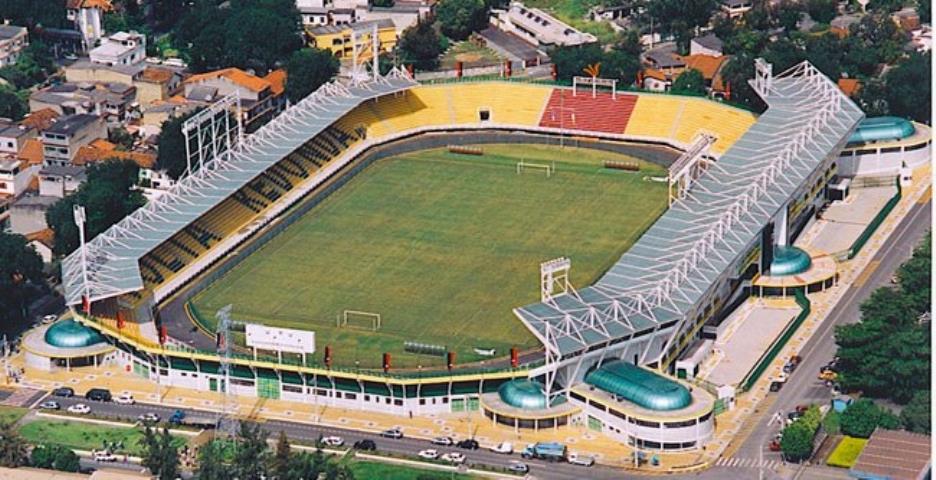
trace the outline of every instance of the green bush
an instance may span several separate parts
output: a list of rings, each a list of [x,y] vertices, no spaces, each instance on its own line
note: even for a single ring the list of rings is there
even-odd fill
[[[862,398],[849,406],[841,416],[841,429],[844,434],[855,437],[864,438],[868,438],[876,428],[880,427],[888,429],[900,428],[900,419],[888,410],[877,405],[871,400],[866,398]]]

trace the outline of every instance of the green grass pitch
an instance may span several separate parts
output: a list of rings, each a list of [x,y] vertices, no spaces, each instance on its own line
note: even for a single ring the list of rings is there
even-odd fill
[[[473,352],[474,347],[496,348],[500,357],[513,345],[525,350],[540,345],[513,313],[511,309],[539,300],[539,262],[566,255],[572,259],[571,281],[584,288],[604,272],[666,208],[666,184],[645,180],[647,176],[665,176],[663,168],[642,162],[639,174],[601,168],[604,160],[637,161],[626,156],[585,149],[522,145],[485,145],[483,156],[451,154],[444,150],[428,150],[377,161],[270,242],[192,300],[204,319],[213,319],[215,310],[231,302],[234,319],[280,327],[315,330],[317,352],[331,345],[335,365],[380,368],[382,352],[391,352],[394,367],[443,366],[444,358],[403,353],[404,340],[443,345],[456,352],[458,364],[482,359]],[[364,328],[336,327],[336,316],[345,309],[381,313],[383,326],[376,332]],[[555,164],[555,172],[549,179],[543,170],[532,169],[516,174],[517,161]]]

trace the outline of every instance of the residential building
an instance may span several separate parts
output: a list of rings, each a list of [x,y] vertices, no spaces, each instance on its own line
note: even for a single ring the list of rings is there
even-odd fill
[[[53,258],[54,240],[54,230],[47,228],[25,235],[28,245],[32,246],[42,259],[44,264],[50,264]]]
[[[0,68],[11,65],[16,63],[21,53],[28,45],[28,36],[26,28],[12,25],[0,25]]]
[[[433,13],[433,5],[427,2],[417,1],[397,1],[390,7],[370,7],[363,19],[369,21],[390,20],[394,24],[398,37],[407,28],[417,23],[418,20],[427,18]]]
[[[45,166],[39,172],[39,194],[43,197],[48,197],[61,198],[72,193],[77,190],[82,183],[87,179],[84,167],[70,166],[55,166]]]
[[[687,70],[696,70],[700,72],[705,82],[706,89],[710,92],[723,92],[724,88],[721,81],[720,74],[729,57],[697,54],[684,56],[680,56],[673,52],[665,51],[661,52],[652,52],[644,57],[645,63],[649,65],[642,70],[643,87],[652,91],[664,92],[669,91],[676,78]]]
[[[708,34],[692,39],[690,43],[690,55],[704,55],[716,57],[722,56],[723,52],[723,42],[713,33],[708,33]]]
[[[29,99],[30,111],[36,111],[48,108],[61,115],[82,114],[90,114],[103,117],[109,121],[120,123],[126,120],[136,98],[136,87],[121,83],[96,82],[92,83],[65,83],[48,87],[32,93]]]
[[[103,23],[103,13],[114,10],[110,0],[66,0],[66,11],[67,19],[74,22],[75,29],[80,33],[84,51],[88,51],[97,46],[104,34]]]
[[[34,129],[38,132],[41,132],[49,128],[60,115],[58,112],[50,108],[44,108],[28,113],[22,121],[20,121],[20,125],[29,128]]]
[[[312,46],[323,49],[330,50],[337,56],[343,58],[352,57],[356,41],[359,49],[363,48],[369,55],[375,26],[377,31],[379,50],[383,52],[390,52],[395,48],[398,37],[396,28],[392,20],[388,19],[365,21],[351,24],[318,26],[306,30]]]
[[[129,32],[119,32],[105,38],[101,45],[91,50],[89,54],[92,62],[109,66],[120,65],[131,65],[138,64],[144,61],[146,56],[145,43],[145,36],[134,31]]]
[[[740,17],[749,11],[753,9],[753,0],[721,0],[721,9],[732,19]]]
[[[204,103],[190,101],[180,95],[169,98],[164,101],[157,101],[144,108],[140,127],[144,138],[159,134],[163,123],[169,119],[183,115],[196,109]]]
[[[915,8],[907,7],[893,14],[892,18],[898,27],[906,31],[912,31],[920,28],[921,24],[921,19]]]
[[[181,73],[169,68],[152,66],[147,66],[144,70],[139,73],[134,80],[133,84],[136,88],[136,100],[139,105],[146,106],[158,101],[167,100],[178,92],[182,85],[183,78]]]
[[[121,83],[129,85],[133,84],[135,80],[143,71],[146,67],[146,63],[139,63],[128,65],[108,65],[87,60],[82,59],[74,62],[64,68],[66,82],[76,83],[87,82],[98,82]]]
[[[14,156],[19,153],[28,139],[37,137],[37,131],[30,127],[0,119],[0,158]]]
[[[142,169],[152,170],[156,161],[156,154],[153,152],[147,152],[135,150],[131,151],[116,150],[116,145],[105,139],[98,139],[85,146],[80,147],[75,157],[72,162],[72,165],[78,167],[86,167],[89,165],[111,159],[117,159],[127,161],[132,161]]]
[[[546,48],[561,46],[573,46],[596,42],[597,38],[591,34],[582,32],[539,9],[526,7],[522,2],[511,2],[507,10],[498,10],[492,11],[491,23],[500,29],[514,34],[535,46]]]
[[[184,81],[184,96],[187,101],[204,104],[209,104],[221,98],[235,93],[239,96],[245,130],[252,130],[280,111],[285,107],[285,98],[283,94],[285,75],[275,71],[264,77],[259,77],[236,68],[229,68],[192,76]]]
[[[45,229],[49,228],[45,218],[45,213],[61,197],[34,195],[24,195],[15,200],[10,204],[9,211],[9,222],[10,230],[14,233],[25,235]]]
[[[0,196],[6,196],[17,197],[25,193],[32,179],[38,171],[38,167],[32,167],[17,159],[7,158],[5,159],[0,159]]]
[[[86,114],[78,114],[61,117],[50,128],[42,132],[44,166],[69,166],[80,148],[98,139],[107,138],[107,129],[102,120],[97,116]]]
[[[860,89],[862,85],[859,79],[851,78],[840,78],[837,82],[839,89],[846,95],[853,98],[857,94]]]

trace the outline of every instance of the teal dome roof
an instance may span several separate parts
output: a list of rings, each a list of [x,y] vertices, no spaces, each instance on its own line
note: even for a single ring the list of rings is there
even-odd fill
[[[512,407],[529,410],[546,409],[546,397],[541,384],[532,380],[526,379],[517,379],[505,383],[499,387],[498,394],[501,400]]]
[[[616,395],[647,409],[659,411],[677,410],[689,406],[692,401],[691,393],[684,385],[655,373],[651,371],[621,360],[615,360],[604,364],[599,368],[587,374],[585,378],[586,383],[609,393]]]
[[[804,272],[810,268],[811,264],[811,259],[808,253],[797,247],[793,246],[777,246],[774,250],[774,256],[770,268],[770,276],[785,276],[798,274]]]
[[[56,322],[46,330],[44,337],[45,342],[52,346],[62,348],[80,348],[92,346],[101,343],[105,341],[103,337],[96,331],[71,319]]]
[[[849,139],[849,143],[862,143],[874,141],[891,140],[900,140],[912,136],[915,132],[915,128],[911,122],[902,118],[890,116],[876,117],[863,120]]]

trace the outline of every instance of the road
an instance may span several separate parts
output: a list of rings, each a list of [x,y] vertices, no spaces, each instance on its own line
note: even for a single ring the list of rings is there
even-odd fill
[[[507,467],[512,460],[521,460],[529,466],[533,475],[538,479],[561,480],[578,480],[584,478],[599,480],[608,480],[625,478],[618,469],[597,466],[588,468],[569,464],[551,463],[534,460],[522,460],[519,454],[507,455],[494,453],[484,448],[472,451],[464,450],[453,447],[442,447],[433,445],[427,440],[408,437],[399,440],[382,438],[375,434],[355,430],[319,425],[274,420],[262,422],[263,428],[268,431],[273,439],[282,430],[293,442],[312,444],[322,436],[341,436],[347,445],[365,439],[373,440],[380,452],[415,456],[420,450],[432,448],[444,453],[451,451],[458,451],[466,455],[468,464],[480,464],[496,467]],[[85,403],[91,407],[93,416],[133,422],[139,415],[152,412],[157,414],[164,420],[169,418],[177,408],[146,404],[124,405],[89,401],[78,397],[72,398],[53,398],[60,403],[63,410],[76,403]],[[217,413],[185,409],[188,418],[202,417],[217,418]],[[515,451],[523,445],[514,445]],[[403,427],[404,435],[407,430]]]
[[[871,271],[862,276],[863,280],[853,283],[816,332],[798,353],[803,357],[803,361],[779,393],[773,394],[777,396],[769,412],[740,447],[734,457],[757,465],[761,458],[766,462],[781,462],[780,453],[769,451],[767,446],[770,440],[779,430],[779,425],[769,423],[774,412],[785,414],[801,404],[827,404],[832,398],[830,389],[817,379],[819,369],[833,359],[836,349],[834,339],[834,326],[856,322],[860,317],[860,305],[878,287],[888,285],[896,269],[912,255],[912,251],[919,243],[932,225],[931,210],[931,199],[924,204],[916,203],[898,225],[896,229],[869,263]],[[748,478],[758,470],[750,468],[716,467],[707,471],[703,477],[715,479]]]

